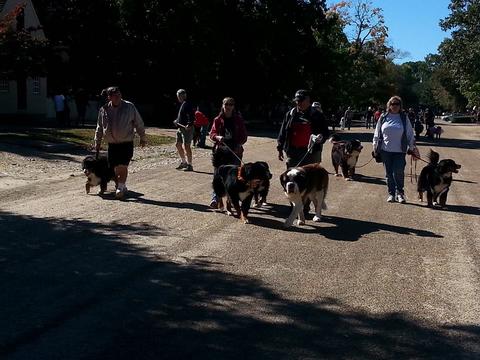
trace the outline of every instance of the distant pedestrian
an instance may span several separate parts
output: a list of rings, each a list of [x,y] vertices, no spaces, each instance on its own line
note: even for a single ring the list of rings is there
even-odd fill
[[[125,197],[127,190],[126,184],[128,173],[128,166],[133,156],[134,148],[133,143],[135,132],[140,136],[140,146],[146,146],[146,138],[143,120],[133,103],[123,100],[119,87],[110,87],[106,90],[108,102],[100,108],[95,135],[95,147],[98,152],[101,147],[103,137],[108,144],[108,161],[110,166],[113,167],[118,185],[116,191],[115,198],[122,199]]]
[[[352,121],[353,119],[353,110],[352,112],[350,105],[345,112],[344,115],[345,127],[347,127],[349,131],[350,130]]]
[[[176,142],[176,146],[181,162],[176,168],[178,170],[189,171],[193,171],[191,143],[192,143],[194,131],[194,125],[195,115],[191,104],[187,100],[187,92],[183,89],[179,89],[176,94],[179,105],[178,115],[174,122],[177,127]]]
[[[369,106],[366,113],[366,119],[365,117],[366,125],[366,129],[370,129],[372,127],[373,121],[374,111],[372,107],[370,106]]]
[[[62,92],[58,91],[53,97],[54,105],[56,113],[56,117],[57,125],[60,127],[65,127],[66,123],[65,115],[66,103],[66,99]]]
[[[194,115],[195,117],[194,125],[195,129],[193,141],[193,145],[202,148],[206,147],[206,136],[208,131],[209,121],[208,117],[201,111],[198,105]]]

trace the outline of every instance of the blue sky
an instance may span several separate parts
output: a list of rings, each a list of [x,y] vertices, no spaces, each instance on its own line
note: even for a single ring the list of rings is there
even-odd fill
[[[420,61],[424,60],[425,56],[431,53],[437,53],[437,49],[439,45],[445,37],[449,37],[448,33],[442,31],[439,26],[439,21],[449,15],[448,5],[450,4],[450,0],[371,0],[373,6],[382,8],[386,25],[389,29],[389,43],[396,49],[408,52],[410,54],[402,59],[398,59],[394,62],[400,63],[411,61]],[[329,6],[340,1],[328,0]],[[354,2],[358,0],[350,0]]]

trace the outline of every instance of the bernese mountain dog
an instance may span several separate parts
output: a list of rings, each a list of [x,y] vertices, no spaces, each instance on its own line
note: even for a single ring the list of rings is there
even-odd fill
[[[107,189],[107,183],[112,180],[113,180],[117,186],[117,182],[113,168],[110,167],[106,156],[100,156],[98,157],[89,155],[84,158],[82,162],[82,168],[85,175],[87,179],[85,186],[86,193],[89,193],[91,187],[100,185],[100,189],[98,194],[103,194]]]
[[[451,159],[446,159],[439,161],[439,154],[431,149],[428,155],[429,160],[429,164],[424,167],[421,171],[417,185],[418,196],[420,201],[423,201],[423,193],[427,192],[427,201],[428,207],[433,207],[438,205],[442,208],[446,207],[447,196],[452,182],[452,174],[457,173],[461,166]]]
[[[286,195],[293,207],[290,215],[285,222],[284,227],[288,228],[292,226],[295,219],[298,219],[297,224],[301,225],[305,224],[304,207],[308,200],[314,203],[316,215],[314,216],[313,221],[320,222],[322,209],[326,209],[325,199],[327,194],[329,181],[328,176],[328,172],[318,163],[287,169],[280,177],[280,181]]]
[[[214,175],[212,186],[219,199],[219,208],[225,208],[228,215],[232,215],[231,206],[236,210],[237,216],[245,223],[249,223],[248,214],[255,191],[260,191],[263,185],[269,181],[269,172],[265,166],[265,162],[256,162],[239,165],[220,165]]]
[[[355,175],[355,169],[360,153],[363,148],[359,140],[341,140],[338,135],[333,135],[330,139],[332,146],[331,154],[332,162],[335,172],[335,176],[340,176],[338,169],[340,166],[344,180],[353,180],[353,176]]]

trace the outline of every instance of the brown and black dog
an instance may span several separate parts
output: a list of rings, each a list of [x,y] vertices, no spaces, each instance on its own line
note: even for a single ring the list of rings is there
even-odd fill
[[[265,162],[258,161],[253,163],[248,163],[240,165],[223,165],[219,166],[214,175],[212,186],[214,191],[220,200],[219,203],[219,208],[226,208],[227,214],[232,216],[231,208],[232,204],[235,209],[239,218],[245,223],[249,223],[248,214],[255,192],[260,190],[264,184],[268,184],[271,175]]]
[[[335,176],[340,176],[338,169],[340,166],[344,180],[353,180],[353,176],[355,175],[355,169],[360,153],[363,148],[359,140],[340,140],[339,135],[334,135],[329,139],[332,144],[332,149],[331,154],[332,162],[335,172]]]
[[[316,222],[321,222],[321,211],[326,208],[325,198],[327,194],[329,180],[327,171],[318,163],[314,164],[309,164],[304,166],[291,168],[284,172],[280,177],[280,181],[286,195],[293,207],[290,215],[285,222],[284,227],[291,227],[295,219],[298,219],[297,224],[301,225],[305,224],[304,207],[308,200],[314,203],[316,214],[312,220]]]
[[[427,201],[428,207],[433,207],[437,205],[445,209],[447,197],[452,181],[452,174],[457,173],[461,166],[451,159],[446,159],[439,161],[439,154],[431,149],[428,156],[430,163],[423,168],[420,174],[417,186],[418,195],[420,201],[423,201],[423,193],[427,192]]]

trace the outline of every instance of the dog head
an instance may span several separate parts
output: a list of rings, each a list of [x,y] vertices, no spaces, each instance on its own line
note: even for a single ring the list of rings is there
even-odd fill
[[[93,156],[89,155],[84,158],[82,162],[82,168],[85,175],[88,176],[94,171],[97,161],[97,159]]]
[[[306,186],[306,173],[304,169],[300,168],[291,168],[281,174],[280,179],[281,184],[287,196],[291,194],[297,194],[301,193],[305,190]]]
[[[269,170],[268,164],[265,162],[258,161],[253,163],[247,163],[243,165],[238,168],[238,179],[244,181],[249,184],[250,188],[255,188],[259,186],[264,182],[269,180],[272,176]]]
[[[352,154],[355,152],[360,153],[363,148],[360,141],[358,140],[352,140],[346,143],[345,149],[347,154]]]
[[[450,174],[451,176],[451,173],[458,173],[458,171],[461,167],[461,165],[455,163],[455,161],[451,159],[444,159],[439,162],[437,166],[437,171],[442,175]]]

